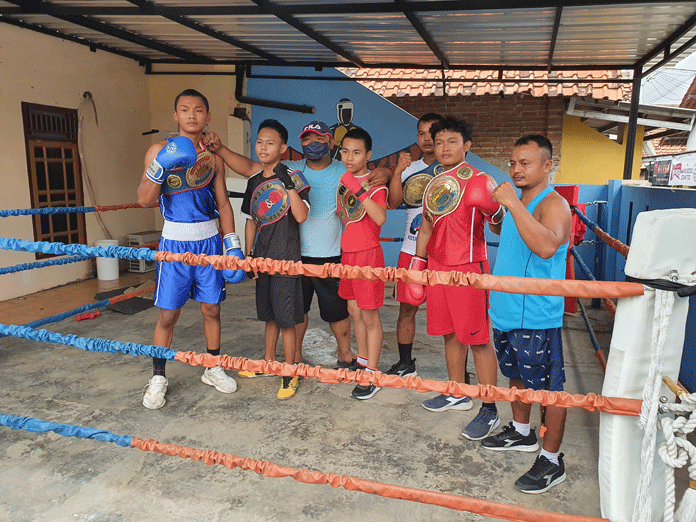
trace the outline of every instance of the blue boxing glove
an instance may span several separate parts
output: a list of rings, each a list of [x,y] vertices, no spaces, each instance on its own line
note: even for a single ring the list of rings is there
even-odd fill
[[[224,236],[223,241],[224,255],[234,256],[242,260],[246,259],[241,248],[241,243],[237,233],[229,233]],[[235,284],[244,281],[246,278],[246,273],[244,270],[222,269],[223,277],[227,282]]]
[[[155,159],[151,163],[146,172],[147,178],[154,182],[161,185],[165,180],[164,171],[176,168],[189,168],[195,165],[197,158],[196,146],[190,139],[184,136],[179,136],[175,138],[167,138],[168,144],[162,148]]]

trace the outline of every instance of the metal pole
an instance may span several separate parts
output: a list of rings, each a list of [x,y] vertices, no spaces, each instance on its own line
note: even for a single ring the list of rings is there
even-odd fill
[[[632,175],[633,158],[635,149],[636,132],[641,82],[642,76],[642,67],[634,68],[630,110],[629,115],[625,154],[623,179],[631,179]]]

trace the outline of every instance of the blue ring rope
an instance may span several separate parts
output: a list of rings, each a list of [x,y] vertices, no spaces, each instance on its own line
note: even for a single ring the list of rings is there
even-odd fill
[[[575,213],[578,217],[590,230],[595,230],[593,229],[598,228],[598,225],[590,220],[583,212],[576,207],[572,207]]]
[[[177,352],[168,348],[152,345],[144,345],[132,343],[124,343],[96,338],[89,338],[79,337],[73,334],[63,335],[43,329],[37,330],[24,326],[0,324],[0,333],[9,336],[29,339],[37,341],[61,344],[76,347],[88,351],[111,353],[123,353],[135,356],[142,355],[174,361]]]
[[[56,259],[39,262],[29,263],[24,263],[12,266],[0,268],[0,275],[34,269],[57,265],[63,265],[92,259],[93,256],[89,255],[81,255],[79,256],[75,256]]]
[[[23,326],[32,329],[43,325],[60,321],[68,317],[72,316],[98,308],[110,305],[110,300],[106,299],[98,302],[85,305],[72,310],[68,311],[49,317],[41,319],[22,325]],[[0,334],[0,338],[7,337],[7,334]]]
[[[0,238],[0,249],[63,255],[86,255],[91,257],[118,258],[137,260],[155,261],[155,257],[156,251],[145,248],[139,248],[115,246],[103,247],[91,247],[86,245],[76,244],[66,244],[58,242],[37,242],[22,240],[15,238]]]
[[[595,281],[597,280],[595,276],[592,273],[590,269],[585,262],[584,262],[574,246],[569,249],[574,258],[578,265],[587,277]]]
[[[77,213],[82,213],[95,212],[97,207],[89,207],[79,206],[77,207],[48,207],[36,209],[24,209],[0,210],[0,217],[5,217],[25,215],[50,214]]]
[[[117,435],[105,430],[99,430],[92,428],[67,424],[59,424],[42,420],[42,419],[4,414],[0,414],[0,425],[9,427],[17,430],[21,429],[27,431],[37,433],[43,433],[51,431],[60,435],[86,439],[91,439],[100,441],[113,443],[123,447],[131,447],[132,436]]]

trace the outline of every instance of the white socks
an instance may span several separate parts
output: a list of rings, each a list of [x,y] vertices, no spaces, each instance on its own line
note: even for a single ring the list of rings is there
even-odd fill
[[[519,423],[513,420],[512,422],[513,426],[518,433],[525,437],[529,435],[531,430],[530,429],[530,423]]]

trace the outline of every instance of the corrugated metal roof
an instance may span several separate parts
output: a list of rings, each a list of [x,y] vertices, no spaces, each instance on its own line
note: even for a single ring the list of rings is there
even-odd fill
[[[526,3],[524,8],[508,9],[509,3],[501,0],[459,2],[452,0],[374,0],[239,0],[231,1],[151,0],[4,0],[0,2],[0,21],[78,40],[149,63],[165,61],[184,64],[225,62],[230,63],[331,66],[352,65],[371,68],[395,67],[444,69],[482,69],[486,68],[558,70],[581,69],[633,69],[675,60],[674,51],[696,42],[696,1],[628,1],[538,0]]]

